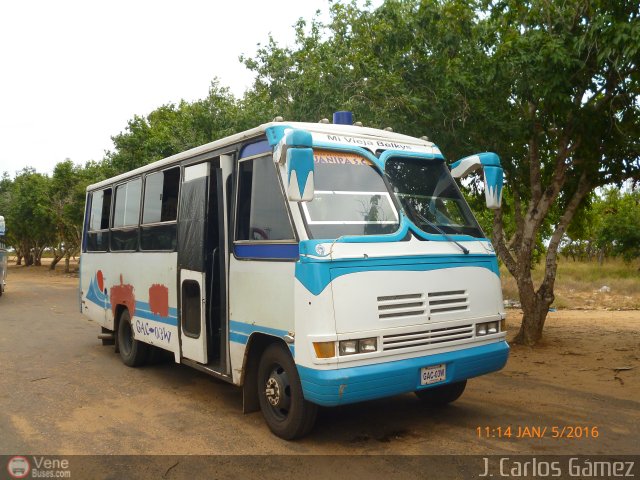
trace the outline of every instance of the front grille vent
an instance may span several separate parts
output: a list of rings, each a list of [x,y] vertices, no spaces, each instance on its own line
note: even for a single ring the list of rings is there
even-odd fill
[[[435,315],[467,310],[469,306],[467,290],[454,290],[452,291],[448,291],[432,292],[428,294],[428,302],[431,315]]]
[[[389,320],[415,316],[424,315],[425,311],[425,299],[423,294],[417,293],[415,294],[408,294],[385,296],[381,296],[377,297],[378,305],[378,314],[380,319],[385,320]]]
[[[460,340],[469,339],[473,337],[473,324],[466,324],[453,327],[448,327],[417,331],[401,334],[393,334],[382,336],[382,345],[383,351],[388,351],[428,346],[438,344],[443,344]]]

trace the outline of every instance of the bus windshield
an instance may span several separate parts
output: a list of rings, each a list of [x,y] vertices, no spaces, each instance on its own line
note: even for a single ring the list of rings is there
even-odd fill
[[[314,155],[315,166],[314,171],[315,195],[313,201],[302,203],[302,208],[311,238],[336,238],[343,235],[372,235],[394,233],[399,227],[399,215],[382,177],[371,161],[357,154],[333,151],[315,150]]]
[[[385,172],[395,194],[403,208],[406,215],[422,230],[431,234],[438,234],[438,228],[448,234],[457,234],[468,235],[479,238],[484,236],[479,226],[442,160],[429,161],[424,159],[392,158],[386,163]]]
[[[483,234],[443,161],[399,157],[388,160],[385,169],[388,185],[371,161],[359,154],[324,150],[314,150],[314,169],[315,195],[313,201],[300,204],[311,238],[333,239],[343,235],[374,235],[395,233],[399,227],[398,203],[410,220],[423,231],[430,234],[457,234],[483,238]],[[397,200],[394,204],[392,194]]]

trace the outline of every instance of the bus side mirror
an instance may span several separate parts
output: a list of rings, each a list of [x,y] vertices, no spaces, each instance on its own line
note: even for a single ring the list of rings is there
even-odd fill
[[[504,174],[500,162],[499,156],[491,152],[486,152],[466,157],[457,161],[450,165],[451,173],[454,178],[462,178],[466,176],[479,168],[483,169],[485,197],[487,207],[491,209],[499,209],[501,206]]]
[[[304,202],[313,200],[314,196],[314,158],[312,146],[312,134],[303,130],[292,130],[286,134],[285,139],[286,150],[287,184],[287,195],[289,200],[299,202]]]

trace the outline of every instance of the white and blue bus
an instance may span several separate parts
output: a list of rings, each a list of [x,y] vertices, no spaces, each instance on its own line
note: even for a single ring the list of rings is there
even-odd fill
[[[242,387],[245,412],[261,410],[270,429],[284,439],[300,437],[312,429],[318,406],[335,406],[413,392],[428,405],[444,405],[460,397],[468,379],[503,368],[508,356],[498,264],[494,249],[474,218],[454,179],[479,168],[483,171],[488,208],[500,207],[503,177],[498,156],[490,152],[467,157],[448,167],[439,149],[431,141],[353,124],[350,112],[336,112],[333,123],[274,122],[198,147],[88,187],[81,262],[81,311],[102,326],[101,340],[116,347],[126,366],[142,366],[156,348],[171,351],[176,361]]]
[[[8,263],[8,256],[7,247],[5,239],[5,220],[3,216],[0,216],[0,296],[2,296],[6,287],[6,283]]]

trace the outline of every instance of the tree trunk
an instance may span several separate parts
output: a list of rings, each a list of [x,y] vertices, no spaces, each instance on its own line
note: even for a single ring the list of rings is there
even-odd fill
[[[531,275],[530,269],[526,268],[521,271],[517,279],[518,290],[523,312],[523,317],[520,329],[514,340],[515,343],[533,346],[541,339],[544,326],[549,307],[553,303],[554,297],[552,290],[552,285],[545,279],[536,293]]]
[[[35,248],[34,249],[34,261],[36,266],[41,266],[42,264],[42,255],[44,251],[44,247],[37,247]]]
[[[16,265],[20,266],[22,263],[23,256],[19,254],[17,254],[16,257]]]
[[[63,257],[58,255],[55,255],[49,268],[51,270],[55,270],[55,268],[57,264]]]
[[[65,258],[65,268],[64,272],[68,274],[69,272],[70,274],[70,258],[68,254]]]
[[[527,308],[521,297],[521,302],[523,306],[523,319],[519,330],[514,340],[515,343],[531,346],[534,346],[542,337],[543,330],[550,305],[553,303],[553,295],[545,297],[536,292],[527,303]]]

